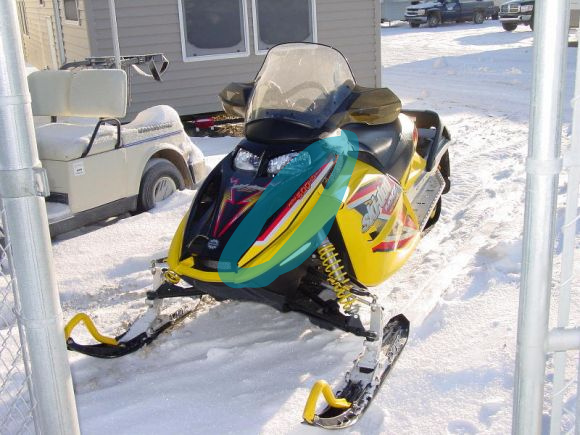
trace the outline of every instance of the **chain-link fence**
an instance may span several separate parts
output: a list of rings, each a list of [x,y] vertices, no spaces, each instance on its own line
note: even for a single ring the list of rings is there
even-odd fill
[[[20,340],[20,332],[17,321],[19,314],[18,303],[13,290],[12,279],[13,274],[10,269],[10,244],[5,236],[2,223],[4,222],[4,209],[0,200],[0,435],[7,435],[29,433],[34,433],[33,416],[32,412],[34,404],[32,403],[28,389],[28,378],[24,355],[26,350]]]

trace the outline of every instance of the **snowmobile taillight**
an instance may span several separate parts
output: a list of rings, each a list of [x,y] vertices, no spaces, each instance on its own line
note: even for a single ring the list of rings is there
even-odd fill
[[[236,169],[250,171],[255,171],[259,168],[260,162],[260,156],[257,155],[245,149],[241,148],[238,151],[234,160],[234,166]]]
[[[193,121],[195,127],[199,129],[208,129],[212,128],[215,124],[215,120],[212,118],[201,118]]]
[[[412,136],[413,144],[416,146],[418,142],[419,137],[419,133],[417,128],[415,125],[413,128],[413,134]]]

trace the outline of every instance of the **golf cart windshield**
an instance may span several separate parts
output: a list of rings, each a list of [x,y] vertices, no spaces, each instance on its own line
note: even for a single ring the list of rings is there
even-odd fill
[[[304,125],[311,128],[321,128],[350,94],[355,85],[355,81],[347,61],[340,52],[330,47],[316,44],[291,43],[277,46],[270,50],[255,81],[254,91],[248,107],[248,122],[264,119],[278,119]]]

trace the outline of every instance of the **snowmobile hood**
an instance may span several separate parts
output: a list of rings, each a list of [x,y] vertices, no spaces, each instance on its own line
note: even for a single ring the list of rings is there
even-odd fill
[[[205,273],[203,280],[214,281],[224,281],[217,274],[232,272],[237,273],[239,269],[257,266],[276,258],[279,264],[302,257],[304,246],[315,248],[321,240],[311,244],[312,237],[325,238],[340,206],[358,154],[358,142],[355,135],[349,132],[339,132],[337,136],[318,141],[302,150],[299,145],[287,145],[285,152],[281,154],[280,146],[272,147],[244,140],[210,174],[199,191],[172,244],[169,262],[174,271],[176,263],[191,264],[197,272]],[[254,162],[255,171],[248,170],[248,162]],[[177,273],[188,275],[182,268]],[[302,231],[297,230],[302,224]]]

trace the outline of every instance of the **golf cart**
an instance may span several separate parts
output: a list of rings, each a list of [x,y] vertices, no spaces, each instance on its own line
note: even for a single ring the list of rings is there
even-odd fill
[[[149,210],[178,189],[192,188],[204,178],[207,171],[203,155],[186,134],[177,112],[169,106],[155,106],[140,112],[133,121],[122,125],[119,119],[125,116],[127,105],[127,73],[120,69],[86,69],[75,71],[37,71],[28,76],[33,116],[50,116],[51,122],[36,127],[35,131],[40,160],[47,172],[50,194],[46,200],[51,237],[119,214]]]

